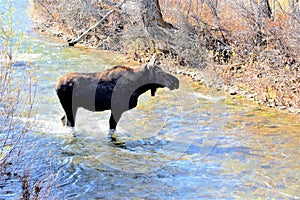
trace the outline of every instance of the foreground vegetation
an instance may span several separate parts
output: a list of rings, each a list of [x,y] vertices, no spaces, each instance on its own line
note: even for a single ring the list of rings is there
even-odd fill
[[[149,1],[145,0],[127,0],[120,9],[114,7],[121,2],[116,0],[104,1],[85,0],[81,1],[64,1],[32,0],[34,21],[38,30],[63,38],[66,42],[70,41],[81,34],[113,9],[118,10],[108,17],[98,26],[87,34],[81,42],[81,44],[97,48],[121,51],[125,53],[131,58],[140,62],[146,62],[153,52],[160,53],[162,62],[171,65],[170,71],[190,75],[196,80],[209,86],[227,89],[232,95],[237,94],[251,98],[262,104],[297,113],[300,113],[300,22],[299,1],[273,1],[261,0],[257,1],[209,0],[186,0],[182,1],[172,0]]]
[[[35,77],[34,70],[30,67],[30,63],[18,63],[15,58],[16,57],[16,53],[20,45],[22,38],[14,29],[13,22],[14,7],[9,3],[7,3],[8,7],[4,6],[0,8],[0,184],[0,189],[5,188],[5,184],[10,185],[17,182],[22,187],[22,199],[29,199],[31,191],[30,175],[29,170],[22,162],[22,160],[26,153],[23,148],[29,145],[26,141],[26,137],[32,128],[32,124],[29,119],[31,117],[35,93],[36,75]],[[37,184],[33,186],[35,191],[33,195],[36,198],[40,189]]]

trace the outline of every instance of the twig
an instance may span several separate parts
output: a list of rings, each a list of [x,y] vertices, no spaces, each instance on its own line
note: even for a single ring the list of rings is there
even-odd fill
[[[69,46],[73,46],[77,44],[78,42],[82,40],[85,35],[98,26],[110,15],[116,11],[118,9],[124,4],[126,0],[124,0],[120,2],[116,7],[112,9],[108,12],[96,23],[88,29],[77,38],[74,39],[69,42]]]

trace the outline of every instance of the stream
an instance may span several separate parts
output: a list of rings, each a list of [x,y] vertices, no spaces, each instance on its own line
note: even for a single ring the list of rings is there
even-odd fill
[[[150,96],[150,91],[142,95],[136,108],[123,114],[117,128],[118,137],[128,148],[119,148],[108,141],[108,127],[109,111],[94,113],[83,109],[79,109],[75,129],[63,127],[60,119],[64,113],[54,89],[55,81],[62,75],[69,72],[96,72],[127,62],[122,55],[114,52],[95,50],[77,47],[73,48],[65,47],[58,41],[34,32],[28,14],[28,2],[24,0],[15,0],[13,4],[16,8],[15,17],[16,27],[24,39],[18,51],[17,65],[20,70],[27,67],[28,60],[37,71],[38,80],[36,97],[32,119],[33,129],[26,137],[23,156],[19,167],[28,172],[31,185],[41,182],[42,188],[38,196],[48,199],[274,199],[300,199],[300,133],[299,116],[278,111],[265,107],[261,107],[249,100],[231,96],[219,91],[212,90],[192,82],[189,78],[177,76],[180,80],[180,86],[178,90],[159,89],[155,98]],[[22,195],[22,187],[18,177],[11,177],[0,181],[0,199],[20,199]]]

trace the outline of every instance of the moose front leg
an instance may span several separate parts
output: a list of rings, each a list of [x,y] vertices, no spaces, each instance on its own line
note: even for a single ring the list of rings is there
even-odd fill
[[[109,120],[109,139],[112,141],[116,141],[117,139],[117,135],[115,133],[116,127],[118,122],[120,118],[121,117],[117,118],[115,118],[117,117],[113,115],[113,114],[112,112]]]
[[[120,118],[113,117],[115,116],[111,113],[110,119],[109,120],[109,124],[110,132],[114,132],[116,129],[117,124]]]
[[[125,147],[125,143],[119,140],[118,141],[117,134],[115,132],[117,124],[119,120],[120,119],[122,114],[118,115],[113,115],[112,112],[109,120],[109,126],[110,128],[108,138],[112,143],[119,147],[123,148]]]

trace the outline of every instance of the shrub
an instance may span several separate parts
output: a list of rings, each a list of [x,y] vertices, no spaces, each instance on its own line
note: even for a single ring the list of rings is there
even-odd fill
[[[24,152],[22,150],[25,135],[30,129],[29,117],[31,115],[35,92],[34,84],[36,80],[36,78],[31,70],[20,67],[16,67],[13,60],[13,54],[17,47],[19,41],[13,29],[13,14],[14,10],[11,5],[7,10],[0,11],[0,86],[0,174],[4,172],[7,166],[14,165]]]

